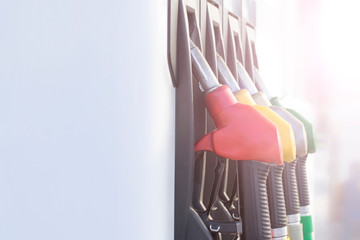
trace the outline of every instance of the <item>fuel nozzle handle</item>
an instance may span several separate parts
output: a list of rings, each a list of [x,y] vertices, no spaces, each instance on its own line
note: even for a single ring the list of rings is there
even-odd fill
[[[307,176],[306,166],[307,156],[303,156],[305,157],[299,157],[297,161],[296,170],[296,175],[298,183],[298,189],[300,205],[300,212],[305,215],[311,214],[308,210],[307,212],[301,209],[301,208],[305,208],[309,206],[310,205],[310,201],[308,185]]]
[[[190,42],[191,59],[192,63],[192,70],[196,79],[198,80],[205,91],[207,93],[211,92],[212,91],[221,86],[215,75],[210,67],[207,62],[199,48],[191,41]]]
[[[268,176],[270,165],[255,161],[243,161],[238,164],[239,172],[239,183],[238,185],[240,194],[241,216],[243,220],[243,230],[242,239],[250,240],[254,239],[261,240],[271,240],[272,236],[270,218],[268,200],[266,185],[266,180]]]
[[[298,222],[300,222],[300,206],[298,192],[297,186],[296,171],[296,161],[293,161],[293,162],[285,164],[283,175],[284,187],[284,191],[286,202],[285,200],[286,205],[287,215],[293,215],[298,214],[299,216]],[[292,223],[291,221],[288,222]]]

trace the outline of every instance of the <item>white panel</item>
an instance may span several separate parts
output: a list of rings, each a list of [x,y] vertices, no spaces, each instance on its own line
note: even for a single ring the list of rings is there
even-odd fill
[[[1,1],[0,6],[0,179],[0,240],[66,240],[173,239],[174,121],[174,93],[168,69],[166,47],[167,0],[154,1],[78,0],[24,1]]]

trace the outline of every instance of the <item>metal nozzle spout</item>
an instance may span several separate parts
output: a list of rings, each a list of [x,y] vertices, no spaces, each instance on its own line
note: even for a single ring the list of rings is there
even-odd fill
[[[196,78],[200,83],[206,93],[208,93],[222,85],[218,82],[218,81],[210,66],[209,65],[201,52],[195,44],[190,40],[190,47],[192,66],[192,70]]]
[[[258,92],[258,91],[255,85],[251,79],[243,65],[238,61],[237,60],[236,65],[237,72],[239,84],[241,88],[243,88],[247,89],[250,93],[250,94],[254,94]]]
[[[217,65],[219,77],[220,82],[227,85],[233,93],[240,91],[240,88],[238,84],[232,74],[230,70],[222,58],[218,53],[217,56]]]

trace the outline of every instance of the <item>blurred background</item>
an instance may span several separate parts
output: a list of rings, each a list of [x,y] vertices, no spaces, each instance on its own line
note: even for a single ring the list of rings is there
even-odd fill
[[[308,166],[311,187],[312,209],[315,220],[316,239],[360,239],[360,157],[358,152],[360,131],[360,97],[359,93],[360,81],[359,61],[360,51],[360,17],[359,13],[360,5],[357,1],[347,0],[259,0],[257,4],[258,9],[257,18],[257,37],[259,65],[264,79],[269,82],[270,91],[281,98],[284,103],[297,109],[314,123],[316,128],[318,148],[316,153],[309,156]]]

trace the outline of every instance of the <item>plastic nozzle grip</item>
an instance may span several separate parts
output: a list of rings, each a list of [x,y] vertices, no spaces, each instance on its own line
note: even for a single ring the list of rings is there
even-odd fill
[[[296,166],[296,160],[290,163],[285,163],[285,165],[283,173],[283,184],[285,199],[286,209],[287,215],[300,214],[300,206],[298,193],[297,184],[296,174],[295,170]]]
[[[217,155],[234,160],[253,160],[281,165],[283,163],[281,142],[277,128],[273,123],[260,113],[250,106],[238,103],[236,99],[227,86],[222,86],[205,95],[206,106],[217,128],[216,130],[207,134],[195,144],[195,151],[201,151],[206,150],[215,152]]]
[[[296,168],[296,173],[298,189],[299,200],[300,202],[300,206],[308,206],[310,205],[310,201],[308,185],[307,177],[306,166],[307,156],[303,157],[298,158]]]
[[[269,170],[269,165],[254,161],[243,161],[239,163],[240,192],[240,197],[241,211],[243,222],[243,230],[242,239],[247,240],[271,240],[272,238],[268,203],[268,199],[266,187],[266,181]]]
[[[248,91],[245,89],[243,89],[236,93],[235,92],[235,96],[240,103],[247,104],[251,105],[257,110],[271,121],[277,126],[280,136],[282,146],[283,154],[283,161],[290,162],[296,159],[296,152],[295,139],[293,131],[289,123],[287,122],[268,107],[265,106],[255,105],[255,102]]]
[[[267,181],[267,188],[269,205],[271,224],[271,228],[282,228],[287,226],[287,218],[285,202],[284,197],[282,177],[283,170],[284,166],[274,166],[270,167],[269,175]]]

